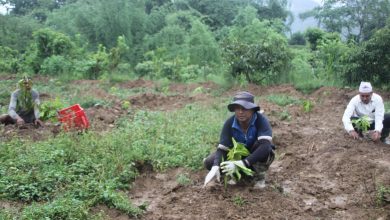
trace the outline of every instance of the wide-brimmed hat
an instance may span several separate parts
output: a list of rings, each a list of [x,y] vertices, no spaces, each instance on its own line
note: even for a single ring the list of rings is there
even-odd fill
[[[251,93],[244,91],[242,92],[240,92],[236,93],[233,99],[233,102],[231,103],[227,106],[229,111],[232,112],[234,112],[234,107],[237,105],[239,105],[248,110],[251,109],[255,111],[259,111],[260,109],[260,107],[258,105],[254,104],[254,97]]]

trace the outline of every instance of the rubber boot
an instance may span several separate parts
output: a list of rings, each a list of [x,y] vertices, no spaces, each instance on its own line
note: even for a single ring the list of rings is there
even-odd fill
[[[266,162],[260,163],[262,162],[255,163],[253,166],[255,170],[254,177],[254,189],[264,189],[266,186],[266,173],[273,161],[275,157],[275,155],[273,151],[272,151],[269,156]]]
[[[388,128],[383,128],[381,133],[381,137],[380,139],[383,143],[388,144],[390,144],[390,141],[388,140],[387,139],[388,135],[389,137],[390,129]]]

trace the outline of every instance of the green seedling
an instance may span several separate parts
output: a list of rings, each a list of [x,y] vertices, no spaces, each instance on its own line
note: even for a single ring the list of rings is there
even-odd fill
[[[390,203],[390,187],[387,187],[383,185],[380,185],[377,190],[376,201],[377,205],[379,206],[383,205],[387,203]]]
[[[309,100],[304,100],[302,103],[303,108],[304,112],[308,113],[309,112],[313,109],[314,105],[313,102],[312,102]]]
[[[187,174],[180,174],[176,177],[176,181],[177,181],[179,185],[186,186],[187,186],[192,184],[192,180],[189,178]]]
[[[247,203],[247,201],[240,196],[234,196],[233,200],[232,198],[234,204],[240,207],[241,207]]]
[[[131,104],[130,102],[126,100],[127,101],[123,101],[121,106],[123,110],[128,110],[130,108]]]

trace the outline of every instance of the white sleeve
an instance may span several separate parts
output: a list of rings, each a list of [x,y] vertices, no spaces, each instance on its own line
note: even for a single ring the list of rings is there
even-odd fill
[[[349,103],[343,115],[342,122],[343,120],[344,127],[347,132],[354,130],[352,123],[350,118],[352,117],[356,107],[356,102],[354,97]]]
[[[8,113],[11,118],[15,119],[19,116],[18,115],[16,112],[17,96],[16,92],[13,92],[11,95],[10,103],[9,106]]]
[[[34,95],[36,97],[32,97],[34,98],[33,102],[34,100],[34,111],[35,119],[39,119],[40,117],[39,106],[40,104],[39,93],[36,92]]]
[[[381,132],[383,128],[384,112],[384,106],[383,101],[381,97],[378,97],[375,104],[375,131],[377,131]]]

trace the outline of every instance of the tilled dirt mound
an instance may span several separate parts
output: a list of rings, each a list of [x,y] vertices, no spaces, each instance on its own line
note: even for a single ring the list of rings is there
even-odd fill
[[[251,183],[225,187],[220,184],[214,184],[204,189],[202,187],[206,171],[194,173],[180,169],[170,171],[164,174],[158,173],[141,176],[135,181],[133,189],[129,196],[137,205],[146,202],[150,205],[143,219],[382,219],[390,219],[390,204],[383,206],[376,206],[379,183],[389,186],[390,182],[390,146],[380,143],[374,143],[368,140],[353,140],[345,134],[341,121],[342,114],[347,103],[355,93],[351,90],[342,91],[331,88],[322,88],[309,96],[305,96],[297,92],[290,86],[281,86],[264,89],[252,86],[250,91],[257,95],[281,93],[310,100],[315,103],[314,109],[309,113],[303,113],[299,106],[293,106],[287,107],[292,115],[292,121],[281,121],[277,116],[269,115],[274,131],[274,140],[277,147],[277,160],[271,165],[267,179],[267,187],[263,190],[253,189]],[[182,173],[186,173],[193,180],[192,184],[185,186],[179,184],[176,177]],[[261,105],[266,114],[275,111],[281,111],[281,107],[265,101]]]
[[[206,188],[202,188],[204,178],[208,171],[193,172],[180,168],[171,170],[165,173],[153,173],[150,168],[144,170],[134,183],[128,197],[136,204],[148,204],[146,213],[140,219],[372,219],[383,220],[390,219],[390,204],[376,205],[379,185],[390,186],[390,146],[382,143],[374,143],[368,140],[353,140],[346,135],[341,120],[344,109],[351,98],[356,94],[356,90],[323,87],[309,95],[302,94],[289,85],[270,87],[261,87],[250,84],[246,89],[258,97],[273,94],[286,94],[296,98],[310,100],[315,106],[308,114],[304,112],[301,105],[292,105],[281,107],[264,99],[259,100],[260,106],[272,123],[275,143],[277,147],[277,158],[271,166],[267,178],[267,187],[262,190],[254,190],[251,183],[242,183],[238,185],[225,187],[215,182]],[[169,96],[153,93],[145,93],[132,96],[125,99],[131,103],[131,108],[168,111],[193,103],[213,103],[214,97],[208,94],[185,95],[201,86],[209,90],[218,88],[213,84],[196,84],[189,86],[174,84],[168,89],[176,95]],[[122,109],[120,100],[114,100],[112,107],[95,106],[85,110],[91,122],[91,129],[101,131],[113,128],[118,117],[129,114],[128,110]],[[40,140],[60,132],[60,126],[48,123],[43,128],[17,129],[15,125],[1,127],[2,139],[29,136],[34,140]],[[111,219],[129,219],[129,217],[106,207],[95,207],[96,211],[103,209]],[[121,84],[125,87],[155,87],[154,82],[139,80]],[[180,174],[190,177],[192,183],[181,185],[177,179]],[[223,97],[230,98],[240,88],[234,88],[222,94]],[[288,111],[290,118],[281,118],[279,112]],[[114,98],[100,92],[96,92],[100,98]],[[380,93],[385,100],[389,99],[389,93]],[[92,89],[90,95],[95,94]]]

